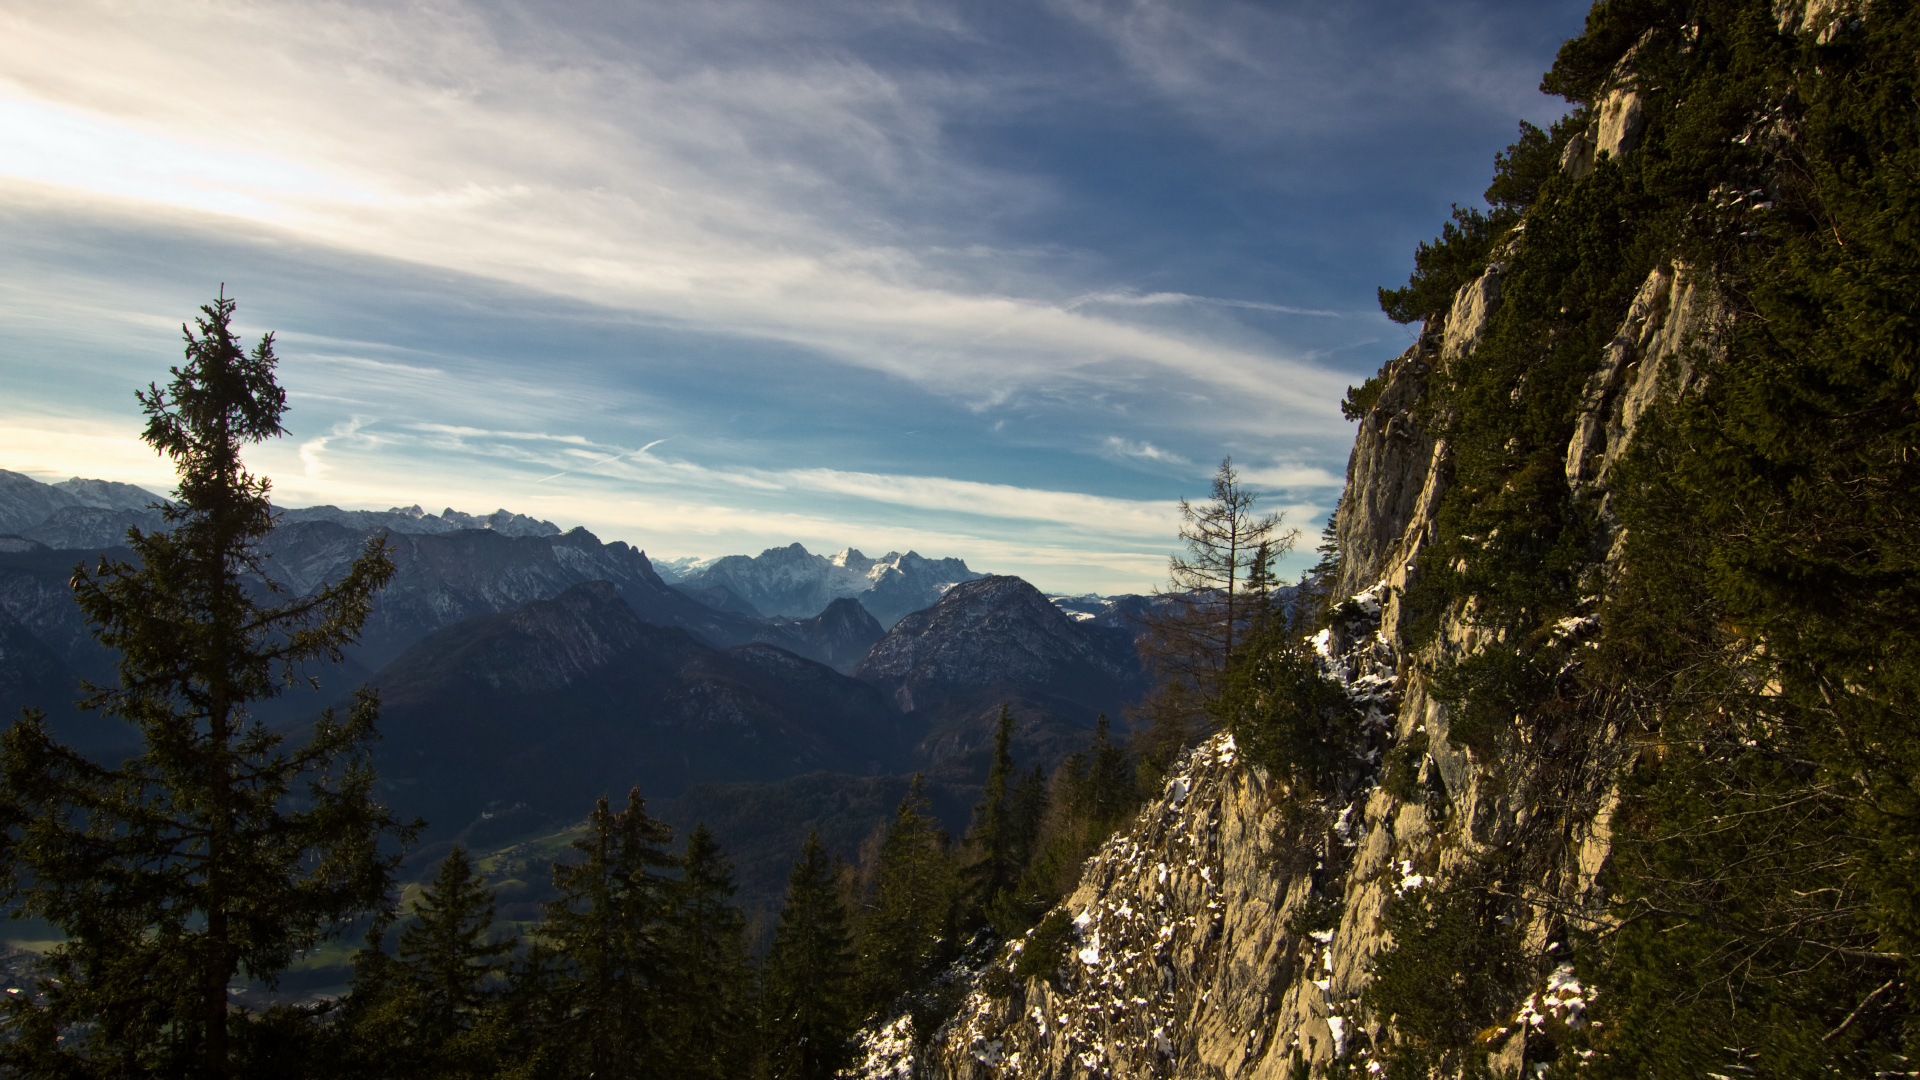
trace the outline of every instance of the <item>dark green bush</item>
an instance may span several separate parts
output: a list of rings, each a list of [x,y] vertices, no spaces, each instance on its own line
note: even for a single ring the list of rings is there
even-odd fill
[[[1013,966],[1014,977],[1019,980],[1042,979],[1053,980],[1066,960],[1075,936],[1073,920],[1064,908],[1055,908],[1027,935],[1024,946]]]
[[[1532,976],[1531,966],[1525,963],[1516,908],[1483,870],[1475,869],[1458,878],[1399,893],[1387,905],[1383,923],[1394,945],[1376,959],[1373,980],[1363,998],[1374,1016],[1393,1018],[1398,1041],[1410,1051],[1461,1065],[1479,1033],[1505,1019],[1516,1006]]]
[[[1348,421],[1361,421],[1372,409],[1384,389],[1385,380],[1383,375],[1378,374],[1367,379],[1359,387],[1349,385],[1345,399],[1341,403],[1342,414]]]
[[[1277,622],[1255,634],[1238,653],[1220,694],[1209,706],[1219,723],[1232,733],[1243,757],[1293,787],[1295,796],[1329,795],[1343,791],[1357,775],[1357,753],[1361,745],[1360,714],[1342,686],[1322,675],[1317,658],[1304,636],[1286,622]]]
[[[1448,310],[1458,289],[1484,272],[1491,252],[1500,235],[1517,220],[1518,215],[1502,207],[1490,214],[1474,208],[1454,206],[1451,220],[1443,225],[1441,237],[1420,244],[1415,255],[1415,268],[1406,286],[1395,290],[1380,288],[1378,295],[1382,310],[1396,322],[1411,323]]]

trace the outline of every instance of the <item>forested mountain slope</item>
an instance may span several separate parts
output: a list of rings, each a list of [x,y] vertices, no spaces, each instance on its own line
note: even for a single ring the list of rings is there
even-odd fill
[[[612,584],[600,580],[502,614],[470,619],[426,637],[374,677],[383,699],[382,741],[375,760],[392,805],[436,823],[435,836],[462,830],[485,813],[496,836],[575,820],[600,795],[638,784],[650,795],[667,799],[700,782],[779,779],[820,769],[858,775],[896,771],[905,765],[917,733],[872,686],[762,643],[716,650],[681,630],[640,621]]]
[[[1404,288],[1381,293],[1389,315],[1425,323],[1419,342],[1348,397],[1359,426],[1318,622],[1245,650],[1214,714],[1223,727],[1087,868],[1062,933],[1035,932],[1005,951],[916,1061],[934,1076],[1744,1076],[1913,1075],[1920,865],[1920,543],[1920,11],[1904,3],[1607,0],[1543,82],[1577,108],[1550,132],[1531,128],[1499,160],[1486,211],[1458,211]],[[895,1041],[874,1037],[870,1070],[900,1065]],[[1345,704],[1299,705],[1327,679],[1344,689]],[[1314,631],[1315,680],[1299,676],[1303,637]]]

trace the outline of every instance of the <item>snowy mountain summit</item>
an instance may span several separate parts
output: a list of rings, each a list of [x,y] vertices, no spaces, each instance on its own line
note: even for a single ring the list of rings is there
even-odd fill
[[[693,590],[724,588],[765,616],[811,617],[839,598],[855,598],[884,626],[890,626],[908,613],[932,606],[952,585],[984,577],[959,559],[928,559],[915,552],[891,552],[874,559],[850,547],[829,557],[811,553],[801,543],[767,549],[757,556],[727,556],[680,578],[676,583]]]

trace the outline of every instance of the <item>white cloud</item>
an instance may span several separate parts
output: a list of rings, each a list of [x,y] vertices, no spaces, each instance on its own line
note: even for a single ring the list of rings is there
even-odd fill
[[[1104,450],[1110,456],[1122,458],[1130,458],[1171,465],[1189,466],[1193,464],[1189,459],[1163,449],[1147,441],[1132,441],[1110,435],[1105,441]]]
[[[1348,317],[1352,314],[1320,309],[1313,309],[1256,301],[1198,296],[1183,293],[1161,292],[1142,294],[1115,290],[1090,293],[1075,299],[1064,307],[1070,309],[1087,305],[1110,305],[1124,307],[1157,307],[1175,305],[1198,305],[1251,310],[1293,315],[1336,318]]]
[[[310,480],[321,479],[327,468],[323,456],[329,443],[337,439],[351,438],[367,425],[368,421],[360,416],[349,420],[333,425],[328,434],[307,440],[299,445],[298,455],[303,465],[303,475]]]
[[[772,50],[723,62],[674,51],[674,37],[713,32],[690,7],[649,9],[667,24],[664,45],[588,42],[534,19],[506,34],[466,5],[168,5],[165,9],[79,3],[18,7],[0,18],[0,109],[30,136],[0,153],[0,173],[86,198],[240,215],[353,251],[481,275],[622,310],[663,325],[788,342],[988,407],[1029,392],[1087,398],[1111,387],[1178,381],[1244,425],[1276,409],[1334,431],[1334,402],[1349,379],[1275,347],[1228,342],[1201,326],[1137,326],[1096,316],[1095,307],[958,280],[913,229],[1039,198],[1030,181],[956,158],[942,140],[947,111],[994,90],[883,73],[836,49]],[[1286,309],[1284,305],[1157,294],[1131,300],[1114,293],[1100,303]],[[1019,279],[1017,253],[999,252],[983,281]],[[751,17],[790,23],[796,16],[752,6]],[[934,203],[910,219],[901,208]]]
[[[1258,489],[1279,490],[1306,488],[1342,488],[1345,482],[1343,477],[1316,466],[1276,461],[1268,466],[1239,469],[1240,477],[1245,484]]]
[[[1300,133],[1323,133],[1362,124],[1383,113],[1473,106],[1545,120],[1564,108],[1535,92],[1538,60],[1527,51],[1499,47],[1512,10],[1463,0],[1423,3],[1272,4],[1237,0],[1053,0],[1051,6],[1106,40],[1128,72],[1162,98],[1183,109],[1222,142],[1242,146]],[[1563,4],[1567,33],[1577,33],[1586,0]]]

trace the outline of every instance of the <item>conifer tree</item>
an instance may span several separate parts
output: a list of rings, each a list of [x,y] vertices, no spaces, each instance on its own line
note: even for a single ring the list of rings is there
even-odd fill
[[[1201,735],[1210,719],[1210,703],[1219,695],[1254,620],[1270,611],[1274,563],[1292,549],[1299,533],[1285,527],[1282,515],[1254,513],[1259,496],[1244,485],[1230,458],[1223,459],[1212,481],[1210,500],[1196,505],[1182,499],[1180,537],[1186,551],[1169,558],[1169,586],[1156,592],[1162,605],[1141,620],[1140,653],[1161,684],[1132,710],[1142,797],[1153,796],[1176,758]]]
[[[884,1010],[909,991],[915,989],[948,952],[953,940],[956,880],[945,832],[938,827],[925,796],[923,777],[916,775],[883,836],[867,911],[861,925],[859,967],[868,1007]]]
[[[1203,698],[1211,696],[1227,673],[1247,624],[1272,587],[1272,563],[1292,548],[1298,530],[1284,529],[1281,514],[1255,515],[1254,508],[1260,496],[1243,485],[1230,457],[1223,459],[1212,481],[1211,500],[1196,506],[1182,499],[1179,536],[1186,550],[1169,560],[1169,587],[1159,594],[1168,601],[1163,611],[1147,619],[1149,658],[1168,679],[1189,683]]]
[[[809,836],[791,872],[784,904],[765,967],[762,1011],[769,1077],[773,1080],[830,1080],[852,1060],[852,1038],[860,1019],[858,979],[846,911],[839,898],[832,863],[815,832]]]
[[[1003,704],[997,722],[993,754],[981,802],[974,807],[973,826],[963,847],[969,860],[963,870],[969,921],[989,923],[1003,939],[1024,931],[1045,907],[1043,903],[1036,911],[1031,889],[1022,889],[1022,877],[1034,855],[1034,846],[1047,805],[1047,781],[1038,767],[1024,776],[1017,774],[1011,748],[1014,721],[1009,707]]]
[[[397,945],[398,962],[413,990],[413,1020],[419,1044],[430,1052],[439,1051],[472,1026],[491,996],[489,984],[514,948],[513,940],[489,941],[496,906],[492,891],[472,867],[464,848],[457,845],[442,863],[434,882],[425,887],[414,911],[415,920],[401,931]]]
[[[138,564],[103,560],[74,574],[75,597],[101,643],[119,654],[117,687],[95,689],[84,704],[132,724],[144,746],[138,756],[109,768],[58,744],[38,714],[23,716],[0,740],[0,819],[9,827],[0,854],[6,900],[16,914],[44,919],[65,938],[45,959],[35,992],[9,1000],[9,1038],[0,1045],[0,1062],[32,1076],[150,1072],[220,1079],[230,1073],[228,985],[240,974],[270,981],[300,953],[353,918],[386,906],[395,861],[380,851],[381,837],[408,834],[374,798],[366,755],[377,713],[377,695],[362,689],[342,720],[329,709],[295,747],[250,716],[248,707],[304,679],[304,665],[339,661],[393,570],[381,540],[372,539],[341,581],[301,597],[273,602],[280,589],[266,576],[259,546],[275,525],[267,480],[245,470],[242,448],[281,435],[286,395],[276,381],[272,334],[247,353],[231,330],[235,302],[222,296],[203,308],[169,384],[137,394],[147,418],[144,440],[177,464],[179,480],[161,532],[127,534]]]
[[[569,1080],[578,1075],[578,1048],[573,1035],[573,1019],[568,1010],[571,1001],[572,975],[565,956],[551,945],[536,939],[508,966],[503,988],[488,1017],[497,1026],[495,1057],[504,1067],[497,1074],[504,1080]]]
[[[1009,816],[1014,847],[1010,860],[1012,878],[987,908],[986,917],[1001,940],[1011,940],[1033,926],[1057,897],[1038,887],[1028,872],[1040,854],[1039,839],[1046,820],[1050,799],[1048,777],[1038,764],[1020,778],[1009,798]]]
[[[674,971],[663,1024],[670,1049],[674,1075],[689,1080],[733,1080],[747,1072],[751,1046],[741,1035],[751,1029],[750,998],[752,976],[746,948],[744,916],[734,904],[735,882],[731,863],[705,824],[697,824],[688,836],[679,879],[669,890],[672,909],[669,932]]]
[[[1002,704],[997,720],[992,758],[981,801],[973,810],[973,828],[967,840],[973,859],[966,869],[969,902],[977,912],[990,912],[1015,884],[1024,862],[1013,800],[1015,764],[1011,751],[1011,739],[1014,721],[1008,705]]]
[[[1085,796],[1086,814],[1099,836],[1096,842],[1103,842],[1136,806],[1131,772],[1124,749],[1112,738],[1108,718],[1102,713],[1098,718],[1095,739],[1090,749],[1087,791]]]
[[[671,981],[670,951],[666,939],[671,881],[661,873],[677,862],[665,848],[672,838],[668,827],[648,816],[637,788],[633,788],[624,811],[614,812],[603,795],[587,822],[587,835],[571,846],[584,857],[580,863],[555,863],[552,877],[561,897],[547,905],[543,935],[554,943],[569,973],[560,990],[568,1020],[559,1033],[569,1043],[576,1071],[602,1078],[641,1077],[664,1048],[658,1038],[663,991]]]
[[[1338,533],[1339,507],[1337,503],[1334,510],[1329,513],[1316,549],[1319,559],[1302,577],[1294,608],[1306,617],[1317,620],[1332,607],[1342,570]]]
[[[1016,890],[1029,925],[1077,884],[1082,863],[1103,844],[1137,803],[1132,772],[1124,748],[1112,739],[1109,722],[1103,713],[1098,720],[1095,737],[1088,749],[1069,756],[1054,773],[1029,860]]]

